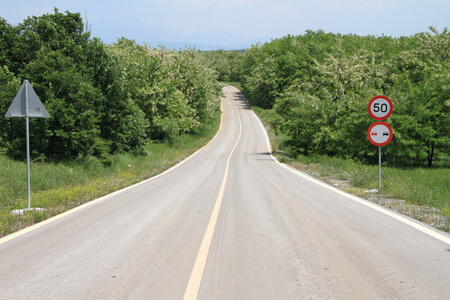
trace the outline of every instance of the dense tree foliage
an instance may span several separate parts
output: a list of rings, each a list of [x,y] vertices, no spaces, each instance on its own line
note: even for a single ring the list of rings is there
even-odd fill
[[[56,8],[53,14],[48,14],[38,17],[30,17],[17,26],[12,26],[0,17],[0,111],[6,111],[24,79],[28,79],[51,116],[51,119],[31,119],[32,158],[36,160],[60,160],[94,155],[105,159],[110,153],[129,152],[144,154],[143,148],[148,138],[157,139],[173,138],[177,134],[195,129],[200,124],[209,120],[218,108],[220,89],[216,80],[216,73],[211,70],[196,51],[190,49],[177,53],[161,49],[151,49],[137,45],[133,42],[123,39],[113,46],[104,45],[99,39],[90,37],[90,33],[84,31],[84,25],[79,13],[60,13]],[[20,158],[24,156],[25,122],[21,119],[10,119],[0,118],[0,152],[6,152],[13,157]]]
[[[180,134],[194,130],[201,124],[210,120],[219,107],[219,96],[220,86],[216,78],[217,74],[210,68],[203,55],[193,49],[177,52],[164,49],[151,49],[147,44],[145,47],[138,45],[133,41],[123,38],[107,49],[119,60],[126,88],[130,93],[132,98],[144,113],[150,125],[147,130],[147,134],[154,139],[165,138],[169,140]]]
[[[24,79],[28,79],[51,115],[50,119],[31,119],[32,158],[36,160],[56,160],[93,155],[106,158],[110,153],[125,152],[143,154],[143,148],[148,138],[173,140],[177,135],[195,130],[201,124],[210,120],[219,106],[219,81],[239,81],[245,92],[256,105],[272,110],[271,126],[290,137],[289,145],[292,153],[317,153],[370,161],[376,158],[377,148],[367,141],[366,132],[373,121],[367,113],[367,102],[376,95],[386,95],[394,102],[394,113],[387,121],[394,128],[394,140],[384,148],[384,161],[393,165],[432,165],[437,153],[449,156],[450,59],[450,33],[447,28],[440,32],[432,26],[429,31],[409,37],[365,36],[332,34],[321,31],[307,31],[304,35],[284,37],[263,45],[257,44],[243,52],[233,51],[218,51],[203,53],[194,49],[175,51],[138,45],[133,41],[122,38],[112,45],[105,45],[98,39],[89,37],[79,13],[60,13],[56,8],[54,14],[28,18],[15,27],[0,18],[0,111],[6,111]],[[0,151],[17,158],[23,158],[25,125],[22,119],[0,118]]]
[[[317,153],[357,159],[364,161],[376,159],[377,148],[369,143],[366,135],[368,127],[375,121],[367,114],[367,102],[376,95],[386,95],[394,102],[394,113],[387,121],[394,128],[394,140],[384,148],[384,161],[393,165],[427,165],[431,167],[437,151],[449,155],[450,57],[449,59],[450,35],[447,28],[440,32],[431,26],[429,32],[401,38],[331,34],[320,31],[307,31],[305,35],[284,37],[262,45],[255,45],[242,55],[242,69],[238,72],[244,91],[256,105],[273,110],[272,126],[290,137],[290,146],[293,153]]]
[[[206,57],[206,61],[209,63],[210,67],[216,70],[219,81],[224,82],[239,82],[245,72],[245,71],[242,67],[243,60],[244,62],[243,50],[240,51],[236,50],[232,51],[219,50],[215,51],[210,51],[202,53]]]

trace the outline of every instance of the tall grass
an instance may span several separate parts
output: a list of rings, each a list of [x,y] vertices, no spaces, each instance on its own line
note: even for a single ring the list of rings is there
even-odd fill
[[[106,168],[100,159],[93,157],[60,163],[31,163],[31,206],[45,209],[41,211],[29,211],[23,215],[13,216],[10,212],[15,209],[26,208],[27,202],[26,163],[15,161],[3,155],[0,155],[0,237],[58,214],[79,205],[125,187],[149,178],[162,172],[179,162],[206,144],[215,134],[219,128],[220,118],[220,112],[218,112],[214,121],[200,128],[194,133],[180,136],[169,142],[149,143],[145,148],[147,156],[136,156],[129,154],[120,154],[111,157],[112,165]]]
[[[450,169],[446,168],[432,169],[425,169],[421,168],[407,169],[383,168],[382,170],[383,190],[390,195],[403,199],[413,204],[424,205],[437,208],[443,211],[445,215],[450,216]]]
[[[443,215],[450,217],[450,169],[446,168],[427,169],[421,168],[401,169],[382,166],[382,187],[379,193],[394,198],[402,199],[411,204],[421,205],[439,209]],[[316,176],[328,181],[337,179],[347,181],[351,186],[367,190],[378,189],[378,165],[369,166],[362,163],[344,159],[324,156],[316,156],[310,157],[298,156],[296,160],[292,160],[284,158],[283,161]]]

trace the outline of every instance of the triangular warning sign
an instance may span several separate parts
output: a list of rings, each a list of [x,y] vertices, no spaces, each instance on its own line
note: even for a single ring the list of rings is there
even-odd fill
[[[44,107],[28,80],[25,80],[14,99],[8,110],[4,116],[8,118],[17,117],[47,118],[51,117],[50,116]]]

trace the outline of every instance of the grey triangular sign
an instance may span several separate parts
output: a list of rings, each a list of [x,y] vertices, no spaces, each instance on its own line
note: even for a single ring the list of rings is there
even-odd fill
[[[6,118],[21,117],[44,118],[49,118],[50,116],[44,107],[28,80],[25,80],[22,85],[9,108],[5,115]],[[27,101],[28,103],[28,113],[27,110]]]

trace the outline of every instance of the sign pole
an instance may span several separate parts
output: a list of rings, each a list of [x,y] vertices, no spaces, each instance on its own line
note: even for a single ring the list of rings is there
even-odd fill
[[[379,192],[381,189],[381,146],[379,146]]]
[[[27,161],[27,206],[29,210],[30,208],[30,155],[29,136],[29,117],[26,117],[26,141]]]
[[[27,207],[29,210],[31,205],[30,194],[30,156],[29,127],[28,103],[28,92],[26,88],[25,90],[25,104],[26,124],[26,140],[27,170]]]

